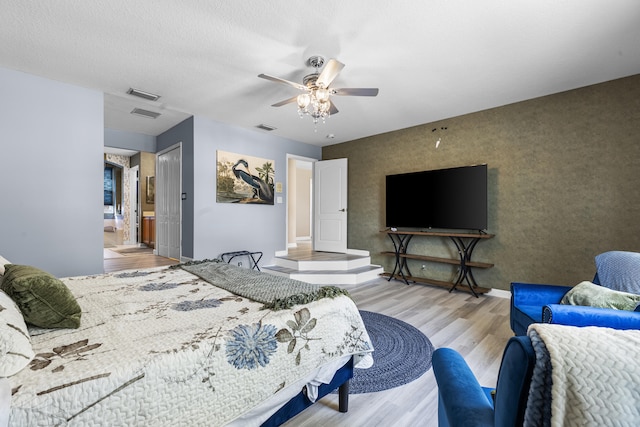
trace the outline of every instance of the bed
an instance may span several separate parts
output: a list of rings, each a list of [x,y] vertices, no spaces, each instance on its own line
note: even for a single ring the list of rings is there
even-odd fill
[[[183,265],[59,279],[82,312],[63,321],[72,323],[55,329],[32,326],[28,308],[19,307],[27,323],[33,354],[25,368],[3,380],[5,389],[11,387],[9,426],[92,425],[209,425],[277,425],[323,395],[348,382],[354,367],[365,368],[372,365],[372,346],[357,308],[346,291],[335,287],[313,285],[217,262],[207,260]],[[15,269],[8,265],[0,286],[14,301],[20,297],[8,282]],[[345,403],[344,386],[340,404]]]

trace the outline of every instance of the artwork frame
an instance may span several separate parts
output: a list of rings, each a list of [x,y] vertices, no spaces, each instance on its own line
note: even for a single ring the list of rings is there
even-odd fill
[[[216,189],[216,203],[223,203],[274,205],[275,167],[275,161],[253,156],[217,150]]]
[[[154,204],[155,202],[155,176],[147,176],[146,179],[146,203],[149,204]]]

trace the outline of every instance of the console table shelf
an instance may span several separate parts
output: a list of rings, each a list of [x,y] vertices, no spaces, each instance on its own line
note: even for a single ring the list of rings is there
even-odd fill
[[[395,256],[395,265],[392,274],[386,273],[390,280],[394,278],[405,282],[423,283],[449,288],[449,293],[465,282],[467,286],[458,289],[473,293],[477,298],[479,294],[487,293],[490,289],[478,286],[473,275],[472,268],[480,268],[484,269],[491,268],[494,264],[482,262],[471,261],[472,252],[479,241],[495,237],[491,234],[481,233],[459,233],[412,231],[396,231],[389,230],[385,231],[392,241],[394,246],[394,252],[386,251],[381,254]],[[407,253],[409,243],[414,236],[441,237],[447,237],[453,241],[458,251],[458,259],[454,259]],[[448,282],[411,275],[406,259],[449,264],[459,266],[459,271],[455,282]]]
[[[426,261],[449,264],[454,265],[460,265],[460,261],[457,259],[445,258],[429,256],[413,254],[408,254],[400,253],[399,256],[403,258],[410,259]],[[467,261],[466,264],[468,267],[483,268],[490,268],[495,265],[490,263]],[[390,251],[386,251],[381,254],[388,255],[396,255],[395,252]]]
[[[393,276],[389,273],[383,273],[382,276],[389,277],[389,280],[394,279],[401,280],[405,280],[416,283],[422,283],[434,286],[445,288],[451,290],[452,282],[443,281],[422,277],[407,276],[403,277],[403,276],[397,274]],[[458,290],[465,292],[477,294],[484,294],[490,291],[490,288],[479,287],[475,287],[473,293],[469,287],[459,287]]]

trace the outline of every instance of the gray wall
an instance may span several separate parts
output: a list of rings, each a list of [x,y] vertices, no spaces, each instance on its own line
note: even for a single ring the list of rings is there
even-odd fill
[[[319,159],[322,148],[270,135],[263,132],[228,126],[211,120],[196,117],[194,121],[194,152],[192,173],[195,178],[194,183],[194,257],[198,259],[215,257],[224,252],[240,250],[262,251],[264,255],[262,264],[270,264],[276,251],[285,250],[287,246],[286,225],[286,154]],[[282,182],[283,193],[276,193],[275,197],[282,197],[283,203],[271,205],[243,205],[216,202],[216,150],[219,150],[275,160],[275,182]],[[183,162],[183,168],[188,168],[188,162]]]
[[[156,137],[149,135],[112,129],[104,129],[104,146],[106,147],[121,148],[143,152],[156,153]]]
[[[0,193],[2,197],[0,204],[0,254],[15,263],[33,265],[58,276],[70,276],[103,272],[103,155],[104,133],[102,93],[10,70],[0,68]]]
[[[182,201],[182,228],[181,232],[182,246],[182,257],[194,258],[193,248],[194,244],[194,173],[193,165],[194,153],[194,118],[190,117],[157,137],[156,140],[157,151],[160,152],[179,143],[182,143],[182,192],[186,194],[187,198]]]
[[[489,232],[496,235],[494,239],[479,243],[474,253],[474,260],[495,263],[495,267],[485,271],[475,269],[479,285],[507,290],[511,281],[525,281],[573,285],[594,276],[594,255],[609,250],[640,250],[640,74],[627,78],[479,112],[434,123],[326,147],[322,150],[324,159],[345,157],[349,159],[348,247],[369,250],[375,263],[382,264],[388,272],[393,268],[392,258],[379,254],[392,249],[392,243],[382,231],[385,224],[385,175],[406,172],[484,163],[489,165]],[[453,246],[444,238],[414,238],[409,251],[447,257],[456,256]],[[447,280],[455,274],[449,266],[410,260],[413,274]],[[407,209],[421,209],[420,193],[407,202]],[[420,272],[421,263],[427,265],[427,273]],[[434,147],[438,137],[443,139],[438,149]],[[431,132],[444,126],[449,128],[445,131]]]

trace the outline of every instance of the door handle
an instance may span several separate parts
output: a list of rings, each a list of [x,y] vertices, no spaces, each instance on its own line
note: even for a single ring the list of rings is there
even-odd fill
[[[346,212],[346,209],[343,208],[343,209],[338,210],[341,212]]]

